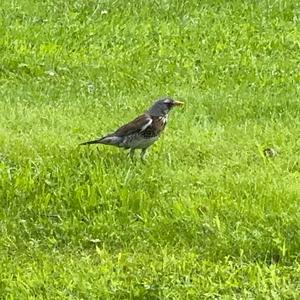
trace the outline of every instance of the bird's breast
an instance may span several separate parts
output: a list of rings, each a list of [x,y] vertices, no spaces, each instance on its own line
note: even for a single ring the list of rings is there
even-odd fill
[[[157,136],[162,132],[165,127],[166,123],[166,117],[162,116],[158,117],[152,117],[152,121],[151,125],[146,128],[142,133],[142,134],[145,138],[149,138]]]

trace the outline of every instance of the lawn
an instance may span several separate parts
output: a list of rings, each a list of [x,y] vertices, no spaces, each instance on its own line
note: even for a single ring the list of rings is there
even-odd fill
[[[0,11],[0,258],[0,299],[300,299],[300,55],[300,2],[295,0],[254,1],[142,0],[70,1],[2,0]],[[185,108],[171,111],[166,131],[158,142],[149,149],[144,165],[137,156],[132,163],[124,150],[102,145],[80,148],[79,143],[108,133],[145,110],[155,99],[167,95],[185,102]],[[275,157],[265,157],[263,150],[268,147],[276,149]]]

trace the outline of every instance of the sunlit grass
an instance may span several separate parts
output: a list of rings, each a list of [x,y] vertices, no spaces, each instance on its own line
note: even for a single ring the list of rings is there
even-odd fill
[[[300,133],[299,76],[299,20],[300,4],[296,1],[229,1],[130,1],[73,1],[69,2],[55,1],[33,2],[25,0],[17,2],[4,1],[1,8],[0,45],[1,62],[0,69],[0,197],[1,201],[0,244],[1,266],[0,295],[6,299],[298,299],[300,294],[299,287],[300,166],[298,137]],[[130,161],[125,151],[108,146],[78,147],[80,142],[108,133],[145,110],[155,98],[168,95],[185,102],[185,107],[171,112],[167,129],[161,138],[148,152],[146,164]],[[263,151],[267,146],[276,149],[277,155],[271,158],[264,157]]]

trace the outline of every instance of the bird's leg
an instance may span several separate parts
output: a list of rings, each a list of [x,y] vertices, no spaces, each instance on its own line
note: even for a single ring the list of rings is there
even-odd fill
[[[131,160],[133,161],[134,153],[135,149],[131,148],[128,154]]]
[[[142,162],[145,162],[145,159],[144,159],[147,148],[143,148],[141,151],[140,157],[141,157]]]

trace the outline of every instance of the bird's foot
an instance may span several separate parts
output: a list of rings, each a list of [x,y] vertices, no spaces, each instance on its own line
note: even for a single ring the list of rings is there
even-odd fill
[[[145,162],[145,158],[146,148],[144,149],[142,149],[140,157],[141,157],[141,160],[144,165],[146,161]]]
[[[130,149],[129,153],[128,151],[128,155],[130,158],[132,162],[134,159],[134,153],[135,149]]]

